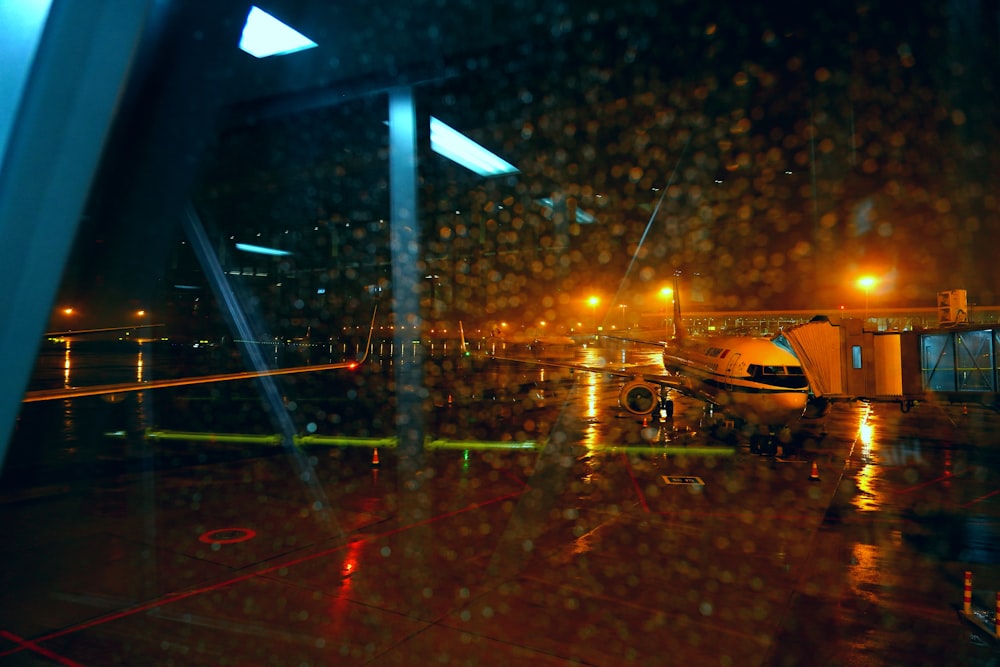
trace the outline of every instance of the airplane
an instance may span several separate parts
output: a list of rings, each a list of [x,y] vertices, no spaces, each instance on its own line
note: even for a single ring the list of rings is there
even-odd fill
[[[579,342],[570,335],[560,334],[545,331],[544,327],[509,327],[507,322],[491,322],[486,328],[485,344],[490,351],[491,356],[508,351],[514,350],[531,352],[534,357],[542,356],[548,359],[570,357],[579,346]]]
[[[563,367],[620,377],[626,380],[619,392],[618,399],[620,407],[630,414],[646,417],[658,411],[662,422],[673,417],[673,392],[705,402],[707,415],[714,416],[715,410],[751,428],[750,447],[752,453],[773,452],[774,437],[787,438],[789,426],[804,418],[820,418],[830,411],[829,402],[811,397],[809,385],[798,358],[769,338],[736,335],[701,337],[690,336],[682,324],[677,274],[674,275],[673,338],[668,341],[650,341],[609,334],[601,334],[606,338],[662,347],[663,372],[648,373],[626,368],[617,369],[508,358],[501,359]]]

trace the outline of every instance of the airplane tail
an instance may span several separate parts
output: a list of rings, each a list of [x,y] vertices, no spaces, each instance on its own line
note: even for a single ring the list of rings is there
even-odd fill
[[[360,358],[353,362],[359,365],[364,363],[368,356],[374,331],[377,312],[377,302],[373,309],[370,328],[365,346],[364,351]]]
[[[461,340],[461,353],[465,356],[469,356],[469,352],[466,339],[464,333],[463,323],[459,321],[460,334]]]

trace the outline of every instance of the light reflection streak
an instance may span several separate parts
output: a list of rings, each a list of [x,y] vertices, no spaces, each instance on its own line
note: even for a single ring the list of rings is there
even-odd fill
[[[877,478],[877,467],[873,465],[873,453],[872,448],[875,436],[875,428],[869,423],[870,409],[866,409],[861,415],[858,432],[858,440],[861,446],[861,459],[864,465],[858,473],[856,482],[859,493],[855,495],[853,502],[858,511],[877,511],[881,505],[880,495],[876,486]]]
[[[143,368],[144,370],[143,353],[141,348],[138,353],[137,359],[136,370],[136,382],[143,382]]]
[[[597,417],[598,413],[598,382],[601,374],[595,373],[582,374],[585,384],[585,409],[584,413],[585,427],[581,444],[589,450],[595,449],[598,445]],[[604,360],[593,358],[597,356],[594,351],[588,351],[588,362],[597,365]]]
[[[64,388],[70,388],[71,362],[71,342],[67,339],[65,342],[64,369]]]
[[[345,626],[350,620],[351,612],[354,605],[351,599],[352,578],[358,570],[361,550],[364,544],[364,540],[357,540],[348,544],[346,553],[340,569],[340,585],[339,590],[330,592],[333,596],[330,615],[334,628],[331,632],[331,636],[337,636],[337,629]]]
[[[857,542],[853,546],[851,553],[851,565],[848,571],[848,582],[852,592],[857,598],[869,601],[878,604],[878,591],[884,586],[878,565],[879,561],[879,549],[876,545]]]

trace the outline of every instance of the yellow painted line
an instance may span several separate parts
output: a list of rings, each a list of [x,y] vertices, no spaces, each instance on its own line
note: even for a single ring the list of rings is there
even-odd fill
[[[148,439],[182,441],[281,445],[282,437],[276,434],[251,434],[188,432],[150,429],[145,434]],[[736,448],[704,446],[611,445],[593,444],[586,447],[592,451],[604,453],[658,454],[697,456],[730,456],[737,453]],[[292,440],[296,446],[328,446],[384,448],[389,449],[398,447],[398,440],[395,436],[382,437],[307,435],[295,435]],[[428,438],[423,445],[427,449],[468,450],[539,450],[545,443],[532,440],[520,441],[492,441],[435,439]],[[125,438],[126,434],[123,430],[104,434],[110,437]]]
[[[540,445],[534,441],[478,441],[456,440],[430,440],[425,443],[425,447],[432,449],[523,449],[540,449]]]
[[[280,444],[283,438],[276,434],[250,434],[187,432],[149,429],[145,434],[148,439],[157,440],[259,444]],[[351,446],[381,448],[396,448],[399,440],[395,437],[332,436],[317,435],[295,435],[293,441],[296,446]],[[534,441],[493,441],[426,439],[424,446],[428,449],[536,449],[540,446]],[[127,435],[123,430],[104,434],[110,437],[123,438]]]
[[[215,433],[181,432],[147,430],[145,434],[146,438],[156,440],[177,440],[203,442],[217,442],[245,444],[280,444],[282,439],[277,434],[237,434]],[[107,435],[124,435],[123,431]]]
[[[589,449],[617,453],[640,454],[657,454],[700,456],[731,456],[737,453],[736,448],[728,447],[696,446],[678,446],[670,445],[666,446],[648,445],[591,445]]]
[[[351,446],[392,448],[398,445],[396,437],[370,437],[336,436],[306,435],[304,436],[295,436],[294,441],[297,446],[310,445]]]

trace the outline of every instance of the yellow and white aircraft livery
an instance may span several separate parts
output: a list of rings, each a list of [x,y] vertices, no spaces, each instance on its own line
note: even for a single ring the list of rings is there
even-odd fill
[[[745,424],[758,427],[762,434],[775,433],[805,416],[823,416],[828,406],[814,406],[818,413],[805,415],[810,399],[808,382],[797,357],[768,338],[745,336],[694,337],[687,335],[682,323],[676,275],[674,293],[674,337],[668,341],[650,341],[611,335],[605,337],[637,343],[662,346],[662,360],[665,373],[638,373],[629,369],[600,368],[566,364],[548,364],[628,378],[619,393],[619,405],[629,413],[640,416],[650,415],[659,409],[661,418],[671,417],[673,412],[671,391],[700,400],[726,415]]]

